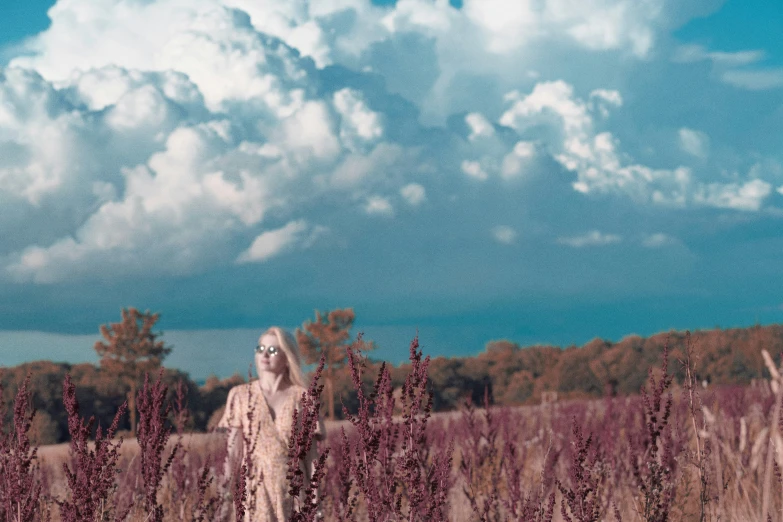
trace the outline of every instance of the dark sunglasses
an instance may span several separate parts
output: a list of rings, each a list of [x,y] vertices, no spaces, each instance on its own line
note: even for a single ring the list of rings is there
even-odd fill
[[[257,345],[254,351],[258,354],[262,354],[266,351],[270,356],[274,356],[278,354],[281,348],[275,346],[271,346]]]

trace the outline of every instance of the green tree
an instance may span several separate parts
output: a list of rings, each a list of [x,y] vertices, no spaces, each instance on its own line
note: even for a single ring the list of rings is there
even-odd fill
[[[152,329],[159,318],[159,313],[152,314],[148,311],[141,313],[135,308],[121,309],[122,321],[108,325],[101,325],[100,332],[105,341],[96,341],[94,348],[101,358],[100,363],[101,369],[114,378],[126,388],[129,408],[132,434],[136,436],[136,392],[145,374],[159,369],[164,359],[173,349],[165,346],[163,341],[157,340],[161,333],[153,333]]]
[[[314,364],[320,360],[321,354],[325,354],[325,364],[324,383],[327,400],[327,415],[330,420],[335,420],[334,401],[334,385],[335,371],[345,368],[347,361],[347,348],[350,344],[350,330],[356,317],[352,308],[332,310],[325,315],[316,310],[316,321],[306,321],[301,328],[296,328],[296,338],[303,356],[307,364]],[[359,350],[366,351],[374,348],[373,342],[362,342]]]

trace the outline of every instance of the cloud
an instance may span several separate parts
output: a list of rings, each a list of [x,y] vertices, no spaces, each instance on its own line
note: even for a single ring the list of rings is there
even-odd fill
[[[621,91],[576,78],[577,85],[540,66],[560,56],[599,63],[605,50],[629,60],[647,59],[680,4],[661,0],[641,3],[613,0],[521,2],[510,10],[497,10],[503,2],[466,0],[462,9],[427,0],[401,0],[384,8],[359,0],[288,2],[193,0],[185,9],[180,1],[124,2],[58,1],[49,12],[52,26],[23,45],[26,52],[0,71],[0,207],[0,237],[0,259],[4,275],[17,281],[45,283],[148,273],[180,275],[283,255],[310,243],[315,222],[329,226],[344,202],[368,215],[395,216],[395,205],[421,206],[425,202],[462,196],[458,190],[494,191],[495,183],[521,179],[563,180],[552,175],[552,160],[565,171],[577,198],[609,195],[639,203],[684,208],[692,204],[749,210],[762,208],[767,172],[728,184],[700,178],[686,166],[650,166],[634,159],[621,145],[622,130],[610,116],[626,110]],[[424,115],[437,113],[459,125],[431,125]],[[712,54],[710,60],[737,64],[741,59]],[[520,184],[508,182],[504,189],[511,198]],[[686,135],[682,144],[695,151],[693,135]],[[486,182],[477,187],[453,173]],[[288,226],[268,231],[271,220]]]
[[[523,141],[519,141],[514,146],[513,150],[503,158],[501,169],[501,176],[506,179],[514,178],[522,174],[525,163],[534,157],[536,152],[534,143]]]
[[[623,49],[639,57],[645,57],[653,46],[656,21],[659,22],[662,11],[663,2],[636,3],[595,0],[580,2],[572,0],[551,0],[546,3],[548,18],[562,25],[568,35],[575,41],[589,49],[596,50]]]
[[[754,91],[774,89],[783,87],[783,68],[769,68],[771,69],[753,70],[731,70],[723,72],[721,77],[724,82],[730,85],[741,88]]]
[[[682,205],[685,201],[686,190],[691,181],[689,170],[683,167],[672,169],[654,169],[638,164],[623,165],[621,156],[617,151],[617,139],[609,132],[596,132],[594,120],[589,104],[575,97],[573,86],[563,81],[537,83],[529,95],[524,96],[518,92],[512,92],[505,97],[512,104],[500,117],[500,123],[522,133],[534,128],[544,126],[555,131],[548,134],[546,145],[551,155],[565,168],[577,174],[577,180],[572,184],[575,190],[582,193],[609,193],[622,194],[640,202],[649,202]],[[599,96],[603,99],[613,99],[620,103],[621,95],[606,91]]]
[[[707,156],[709,149],[709,138],[705,133],[687,128],[681,128],[678,132],[680,146],[682,150],[693,156],[700,158],[704,158]]]
[[[504,225],[500,225],[493,228],[491,231],[493,238],[498,242],[502,244],[511,244],[515,242],[517,236],[517,232],[512,228]]]
[[[295,220],[278,229],[263,232],[254,239],[249,248],[241,253],[236,259],[236,263],[241,264],[265,261],[290,249],[299,243],[304,247],[310,246],[316,238],[327,230],[323,227],[310,227],[305,220]]]
[[[400,194],[410,206],[420,206],[426,199],[426,192],[424,187],[417,183],[411,183],[406,185],[400,189]]]
[[[615,107],[621,107],[623,102],[622,97],[618,91],[603,89],[596,89],[590,93],[588,107],[593,112],[598,111],[604,119],[610,115],[610,108]]]
[[[594,246],[604,246],[619,243],[621,239],[620,235],[610,234],[605,234],[597,230],[594,230],[580,236],[566,237],[561,237],[557,239],[558,243],[575,248],[580,248]]]
[[[704,182],[695,178],[691,169],[683,166],[667,169],[655,169],[645,165],[628,162],[628,155],[618,152],[619,142],[610,132],[595,132],[596,124],[589,104],[575,97],[573,87],[564,81],[538,83],[527,96],[514,91],[505,97],[512,104],[500,117],[499,122],[523,134],[534,128],[547,128],[552,131],[543,134],[543,141],[552,157],[566,169],[576,173],[577,179],[572,184],[575,191],[588,195],[606,193],[625,196],[639,203],[649,203],[683,208],[691,203],[740,210],[760,210],[763,199],[768,195],[769,182],[758,179],[750,179],[743,183]],[[709,138],[703,133],[684,128],[679,133],[681,147],[692,154],[707,155],[709,148]],[[476,165],[471,164],[474,175],[481,174]]]
[[[394,208],[388,199],[384,197],[376,195],[372,195],[366,201],[364,207],[365,212],[370,215],[378,215],[390,217],[394,215]]]
[[[677,63],[690,63],[702,61],[710,61],[716,74],[723,83],[742,89],[756,91],[774,89],[783,87],[783,68],[759,67],[758,63],[766,59],[766,53],[762,50],[750,50],[735,52],[708,51],[705,47],[698,45],[686,45],[676,48],[671,60]],[[747,68],[755,64],[757,68]]]
[[[341,117],[340,139],[351,149],[355,150],[366,144],[376,142],[383,134],[383,128],[379,114],[368,109],[359,92],[346,88],[338,91],[334,94],[334,105]]]
[[[763,202],[772,192],[772,184],[759,179],[755,179],[742,183],[732,183],[728,184],[712,183],[699,187],[693,200],[700,204],[743,211],[758,211],[761,207]]]
[[[461,165],[462,172],[471,177],[481,181],[485,181],[488,179],[488,175],[481,165],[480,162],[476,161],[464,160]]]
[[[470,141],[474,141],[482,137],[489,137],[494,135],[494,128],[491,123],[487,120],[485,116],[479,113],[471,113],[465,116],[465,120],[470,129],[471,132],[468,138]]]
[[[676,63],[692,63],[700,61],[711,61],[714,65],[719,66],[733,67],[747,65],[759,62],[765,58],[765,54],[763,50],[750,50],[735,52],[708,51],[704,46],[696,44],[687,44],[675,48],[671,59]]]
[[[672,244],[676,242],[674,238],[664,233],[655,233],[647,235],[643,238],[642,243],[643,246],[649,248],[657,248]]]

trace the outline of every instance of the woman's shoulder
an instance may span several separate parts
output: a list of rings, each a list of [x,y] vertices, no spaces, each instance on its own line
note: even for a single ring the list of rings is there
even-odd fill
[[[306,393],[308,389],[296,384],[291,384],[288,389],[288,393],[291,395],[295,396],[297,399],[301,398],[302,394]]]
[[[229,389],[229,397],[236,395],[238,393],[247,393],[248,391],[252,391],[251,382],[236,385]]]

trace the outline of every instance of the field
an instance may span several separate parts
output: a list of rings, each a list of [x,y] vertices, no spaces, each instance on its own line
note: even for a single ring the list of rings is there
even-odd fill
[[[321,485],[319,506],[294,502],[292,520],[313,520],[319,509],[326,520],[575,521],[621,520],[626,521],[712,521],[783,520],[783,445],[780,416],[783,389],[772,361],[767,357],[773,379],[745,387],[705,388],[688,373],[685,383],[673,383],[667,373],[667,353],[663,353],[663,372],[652,372],[642,395],[555,403],[516,408],[476,407],[468,402],[459,412],[429,414],[425,384],[427,361],[411,346],[412,371],[401,396],[403,416],[395,416],[387,374],[380,375],[374,395],[360,395],[360,409],[354,420],[327,423],[328,438],[318,445],[320,455],[329,450],[313,480]],[[225,439],[222,434],[169,434],[164,388],[153,383],[140,392],[140,428],[139,440],[125,440],[114,456],[108,438],[89,443],[74,419],[76,457],[70,455],[71,444],[41,447],[34,459],[17,431],[3,440],[0,521],[35,520],[234,520],[247,506],[239,503],[243,472],[224,473]],[[311,385],[303,422],[291,437],[291,471],[305,452],[313,427],[309,422],[320,409],[320,389]],[[304,499],[310,483],[301,476],[299,498]],[[11,491],[9,479],[29,486]],[[77,471],[69,480],[62,465]],[[23,408],[17,408],[20,425],[24,425]],[[359,367],[353,365],[357,384]]]

